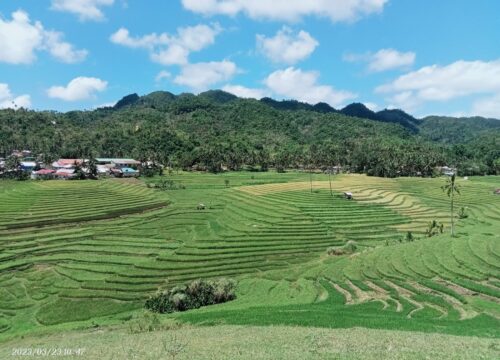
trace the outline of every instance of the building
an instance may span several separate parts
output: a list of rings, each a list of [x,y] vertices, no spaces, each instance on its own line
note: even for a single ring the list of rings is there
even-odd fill
[[[31,174],[31,179],[36,180],[42,179],[45,180],[54,179],[56,172],[55,170],[47,169],[40,169],[42,170],[34,171]]]
[[[131,168],[126,167],[122,167],[124,168],[121,168],[122,176],[125,177],[138,177],[139,175],[139,171]]]
[[[30,172],[34,170],[37,166],[37,163],[34,161],[21,161],[20,164],[20,170],[24,171],[28,171]]]
[[[110,166],[118,168],[122,168],[126,167],[131,168],[137,168],[141,163],[138,161],[133,159],[121,158],[96,158],[95,160],[98,165]]]
[[[441,175],[451,176],[455,174],[456,173],[456,169],[446,166],[441,166],[443,167],[438,167],[437,169]]]
[[[57,179],[70,179],[76,176],[74,169],[59,169],[54,173],[54,177]]]
[[[60,159],[52,163],[52,167],[55,169],[73,169],[75,165],[76,164],[80,166],[85,163],[86,159]]]

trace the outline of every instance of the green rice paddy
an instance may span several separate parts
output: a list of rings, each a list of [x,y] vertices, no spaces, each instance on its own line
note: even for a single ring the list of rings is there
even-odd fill
[[[148,188],[143,182],[132,180],[0,182],[0,341],[24,335],[128,322],[139,313],[146,298],[157,291],[198,278],[231,277],[238,280],[238,299],[229,303],[167,316],[182,322],[207,325],[222,324],[247,325],[293,325],[332,328],[361,327],[379,329],[431,332],[499,338],[500,332],[500,196],[492,194],[500,182],[500,177],[481,177],[458,181],[462,192],[457,198],[456,208],[467,207],[468,219],[457,219],[457,238],[449,237],[449,200],[440,188],[445,179],[384,179],[353,175],[332,176],[331,190],[327,175],[313,174],[312,189],[308,174],[292,172],[283,174],[242,172],[218,175],[183,173],[166,175],[186,189],[163,191]],[[340,246],[351,240],[357,243],[358,251],[352,255],[326,256],[326,248]],[[445,223],[445,234],[428,238],[423,234],[431,219]],[[341,194],[345,191],[353,192],[354,200],[345,200]],[[403,239],[410,230],[416,240],[408,243]],[[205,204],[206,210],[196,210],[199,203]]]

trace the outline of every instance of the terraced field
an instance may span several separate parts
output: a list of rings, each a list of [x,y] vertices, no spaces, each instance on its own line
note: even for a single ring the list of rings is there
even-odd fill
[[[427,223],[435,219],[444,222],[447,232],[449,223],[448,200],[440,189],[444,179],[383,179],[352,175],[336,176],[332,182],[332,194],[326,175],[313,175],[312,191],[308,174],[236,173],[217,175],[179,173],[169,177],[187,187],[183,190],[161,191],[147,188],[143,183],[109,181],[0,183],[0,339],[35,331],[128,321],[134,316],[146,297],[160,289],[201,277],[231,276],[239,279],[238,299],[233,302],[174,316],[189,322],[223,322],[241,324],[290,324],[335,327],[357,326],[473,334],[499,337],[500,295],[500,198],[491,192],[500,178],[480,178],[459,182],[463,190],[456,207],[467,206],[469,218],[458,221],[458,237],[452,238],[445,234],[430,239],[423,236]],[[359,251],[353,255],[336,257],[326,256],[326,248],[342,245],[350,240],[356,241]],[[409,229],[418,238],[412,242],[401,241]],[[343,198],[342,191],[351,191],[355,197],[351,202]],[[199,203],[206,204],[206,210],[196,210]]]

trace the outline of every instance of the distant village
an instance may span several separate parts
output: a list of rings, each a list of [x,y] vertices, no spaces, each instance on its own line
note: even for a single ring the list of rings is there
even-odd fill
[[[92,176],[106,177],[107,176],[124,178],[139,177],[141,162],[133,159],[125,158],[106,158],[84,159],[69,159],[65,158],[59,159],[49,164],[46,164],[39,160],[28,150],[19,151],[15,149],[9,157],[15,161],[15,168],[9,168],[7,158],[0,158],[0,175],[13,171],[22,172],[28,175],[31,179],[35,180],[39,179],[46,180],[58,179],[63,180],[74,179],[82,174]]]
[[[27,150],[20,151],[14,150],[11,155],[5,158],[0,157],[0,177],[11,178],[10,174],[22,174],[22,179],[45,180],[63,180],[104,177],[129,178],[139,177],[141,174],[141,169],[145,171],[149,168],[155,165],[149,162],[143,163],[131,158],[99,158],[85,159],[63,158],[57,160],[50,163],[46,163],[41,160],[41,156],[34,156],[31,151]],[[457,173],[456,168],[445,166],[439,166],[434,169],[437,176],[442,175],[450,176]],[[332,173],[336,174],[350,171],[339,166],[335,166],[327,169],[318,169],[314,172]],[[193,166],[191,170],[206,170]],[[298,170],[305,171],[305,167],[301,166]],[[222,166],[223,171],[227,171],[227,167]]]

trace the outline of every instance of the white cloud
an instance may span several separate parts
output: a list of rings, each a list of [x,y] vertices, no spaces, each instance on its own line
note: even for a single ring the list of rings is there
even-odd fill
[[[93,108],[95,109],[99,109],[103,108],[114,107],[116,105],[117,101],[113,101],[115,102],[109,102],[98,105]]]
[[[223,15],[234,16],[242,12],[253,19],[263,19],[283,21],[297,21],[306,16],[328,17],[332,22],[346,21],[351,22],[369,14],[381,12],[388,0],[275,0],[271,1],[267,0],[182,0],[183,6],[188,10],[205,15]]]
[[[268,88],[278,95],[289,98],[313,104],[320,102],[325,102],[335,107],[345,104],[346,101],[356,98],[358,96],[348,91],[337,90],[330,86],[318,84],[319,73],[314,71],[304,71],[290,67],[284,70],[279,70],[270,74],[264,81]]]
[[[238,71],[236,64],[228,60],[224,60],[219,62],[203,62],[192,64],[188,64],[182,67],[180,74],[175,77],[174,82],[179,85],[187,86],[197,91],[202,91],[208,89],[213,85],[221,82],[230,80]]]
[[[91,20],[95,21],[99,21],[104,19],[104,15],[102,11],[101,12],[101,7],[114,5],[114,0],[52,0],[52,4],[51,8],[54,10],[72,13],[78,15],[81,21]]]
[[[201,24],[197,26],[178,28],[176,36],[165,33],[158,34],[154,33],[138,37],[132,37],[126,28],[121,28],[110,36],[111,42],[124,46],[132,48],[143,48],[148,50],[152,61],[165,65],[184,65],[188,63],[188,59],[190,52],[199,51],[214,43],[216,36],[220,33],[221,29],[219,25],[215,24],[211,26]]]
[[[72,63],[83,61],[89,53],[85,50],[76,50],[73,45],[62,40],[64,36],[62,33],[50,30],[45,30],[41,22],[37,21],[32,23],[27,13],[23,11],[19,10],[12,14],[12,21],[0,19],[0,62],[4,62],[12,64],[29,64],[36,60],[36,51],[47,51],[53,56],[63,62]]]
[[[267,37],[263,35],[257,35],[257,48],[267,57],[274,62],[279,63],[294,64],[308,57],[315,49],[319,45],[318,41],[305,31],[301,31],[296,34],[288,27],[284,26],[274,37]]]
[[[163,80],[171,77],[171,73],[167,71],[163,70],[156,75],[155,80],[157,82],[159,82]]]
[[[62,33],[53,31],[45,31],[46,42],[45,40],[46,47],[52,56],[66,63],[75,63],[83,61],[88,55],[88,51],[84,49],[80,50],[76,50],[72,44],[62,41],[63,35]]]
[[[381,49],[375,53],[357,54],[348,54],[344,56],[344,61],[355,62],[364,62],[368,63],[368,70],[371,72],[381,72],[401,68],[407,68],[414,64],[416,56],[415,52],[400,52],[394,49],[389,48],[387,49]]]
[[[183,65],[188,63],[188,59],[190,52],[189,50],[177,44],[173,44],[165,49],[154,52],[149,55],[152,61],[165,66],[174,65]]]
[[[107,87],[107,82],[97,78],[91,77],[77,77],[69,82],[67,86],[54,86],[48,89],[47,93],[49,97],[53,98],[57,98],[66,101],[72,101],[85,100],[94,97],[96,92],[100,92],[104,91]]]
[[[140,37],[131,37],[129,31],[125,28],[122,27],[110,36],[110,40],[114,43],[132,48],[147,48],[149,49],[159,45],[167,45],[171,40],[171,36],[165,33],[159,34],[154,33]]]
[[[378,111],[379,107],[378,104],[371,102],[365,102],[363,103],[369,110],[374,111]]]
[[[254,88],[250,88],[239,85],[232,85],[228,84],[223,87],[222,90],[226,91],[235,95],[242,98],[249,98],[260,99],[264,97],[268,96],[268,91],[265,89]]]
[[[393,105],[406,108],[411,107],[415,107],[425,102],[443,102],[466,96],[480,94],[488,94],[495,95],[500,94],[500,60],[488,62],[480,61],[465,61],[461,60],[445,66],[434,65],[427,66],[399,77],[390,83],[385,84],[376,88],[376,93],[384,93],[390,96],[388,100],[394,103]]]
[[[478,100],[473,103],[472,115],[475,115],[487,117],[500,119],[500,91],[499,93],[491,97],[486,98]]]
[[[12,94],[10,90],[9,85],[4,83],[0,83],[0,109],[13,108],[11,109],[26,108],[31,108],[31,99],[29,95],[22,95],[15,97]]]

